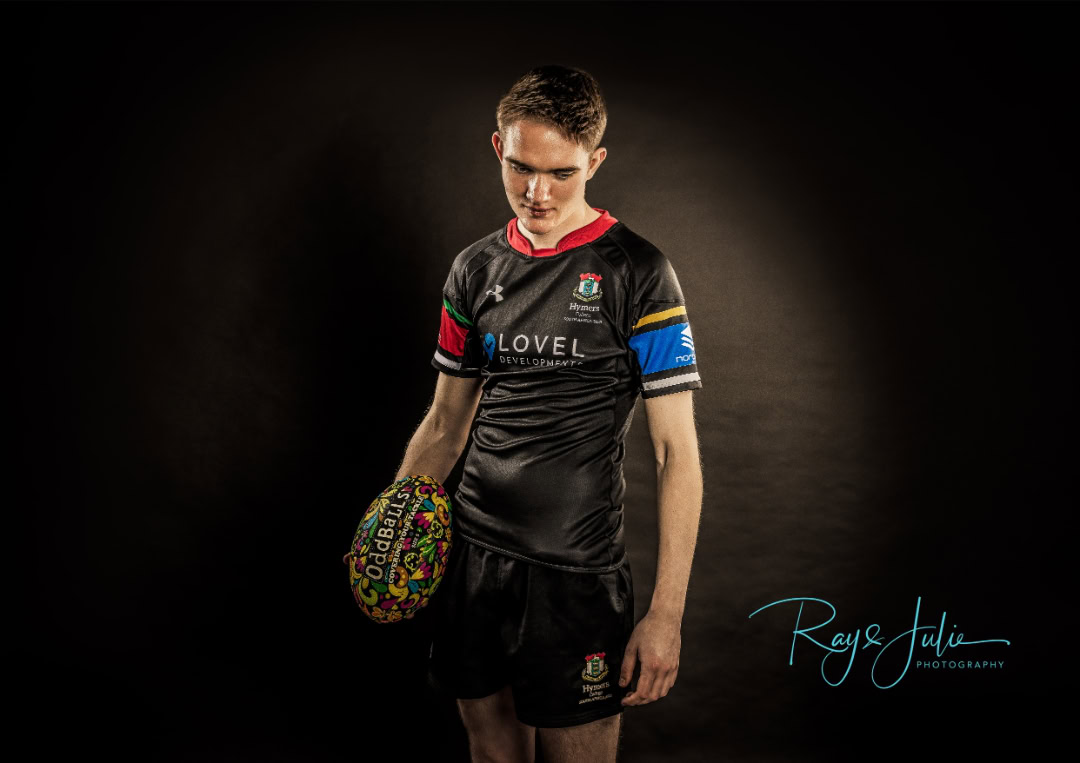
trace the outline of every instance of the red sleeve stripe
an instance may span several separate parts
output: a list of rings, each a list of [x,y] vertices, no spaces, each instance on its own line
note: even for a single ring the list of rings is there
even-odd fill
[[[467,329],[458,324],[449,314],[444,306],[442,310],[438,343],[441,348],[452,355],[459,357],[463,356]]]

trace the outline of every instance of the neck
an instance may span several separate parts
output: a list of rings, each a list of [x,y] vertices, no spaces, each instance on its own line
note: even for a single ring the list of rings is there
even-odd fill
[[[536,249],[555,248],[561,238],[570,232],[589,224],[599,218],[601,214],[591,207],[588,203],[583,201],[581,209],[557,228],[545,234],[534,234],[521,225],[519,220],[517,226],[518,230],[532,245]]]

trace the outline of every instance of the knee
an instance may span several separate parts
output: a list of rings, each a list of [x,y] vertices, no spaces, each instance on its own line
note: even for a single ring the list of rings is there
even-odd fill
[[[485,747],[470,743],[470,763],[522,763],[522,761],[533,761],[533,757],[524,757],[523,752],[510,750],[503,748]]]
[[[523,733],[521,729],[507,724],[494,724],[493,726],[479,730],[469,730],[468,734],[471,763],[531,763],[534,759],[535,739],[532,735]]]
[[[520,763],[534,760],[535,729],[522,723],[517,719],[513,703],[507,691],[502,696],[489,698],[484,702],[458,701],[460,714],[468,736],[470,756],[473,763]]]
[[[460,717],[469,737],[482,740],[503,738],[511,735],[514,730],[514,726],[518,723],[513,706],[502,703],[493,703],[483,707],[470,706],[459,699],[458,703]]]
[[[531,728],[522,724],[515,718],[491,718],[488,723],[467,725],[466,729],[474,761],[483,761],[493,763],[500,763],[504,761],[520,761],[534,739]]]

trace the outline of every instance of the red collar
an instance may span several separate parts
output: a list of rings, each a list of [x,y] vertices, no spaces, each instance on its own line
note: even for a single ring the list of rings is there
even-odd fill
[[[590,242],[602,236],[618,220],[610,215],[607,210],[593,207],[596,211],[601,212],[601,216],[582,227],[568,233],[562,237],[554,248],[533,249],[532,243],[519,232],[516,217],[509,221],[506,231],[508,242],[513,248],[522,253],[531,256],[550,256],[558,253]]]

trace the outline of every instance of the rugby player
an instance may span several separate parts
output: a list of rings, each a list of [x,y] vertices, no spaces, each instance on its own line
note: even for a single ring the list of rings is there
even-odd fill
[[[683,293],[667,257],[608,211],[585,202],[586,185],[605,160],[606,107],[596,79],[580,69],[551,65],[536,68],[520,78],[498,104],[492,142],[514,219],[457,254],[445,283],[438,340],[432,363],[439,372],[433,403],[410,441],[396,478],[423,473],[445,481],[473,434],[454,504],[454,549],[433,611],[439,619],[429,656],[429,680],[456,698],[474,761],[532,761],[538,745],[543,761],[615,761],[621,735],[623,708],[651,703],[669,694],[678,673],[683,612],[702,503],[702,479],[691,391],[701,387]],[[635,624],[632,579],[623,540],[624,441],[639,395],[643,402],[657,468],[658,542],[657,579],[647,613]]]

